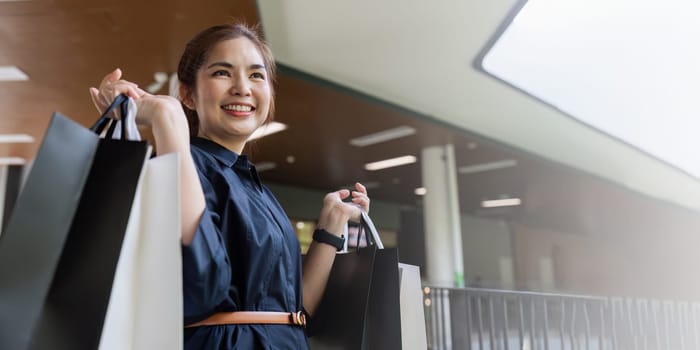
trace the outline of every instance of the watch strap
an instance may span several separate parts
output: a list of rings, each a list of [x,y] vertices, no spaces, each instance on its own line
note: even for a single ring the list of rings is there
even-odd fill
[[[340,237],[330,233],[323,229],[316,229],[313,234],[313,240],[317,242],[322,243],[328,244],[336,248],[337,251],[341,251],[343,248],[345,243],[345,239],[342,235]]]

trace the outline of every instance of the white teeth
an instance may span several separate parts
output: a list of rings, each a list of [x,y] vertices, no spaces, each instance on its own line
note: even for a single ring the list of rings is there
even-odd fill
[[[252,109],[252,107],[247,105],[226,105],[222,107],[226,110],[230,110],[240,112],[250,112]]]

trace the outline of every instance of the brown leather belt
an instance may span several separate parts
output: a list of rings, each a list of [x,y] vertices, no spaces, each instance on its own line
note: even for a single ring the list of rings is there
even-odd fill
[[[302,311],[294,312],[279,312],[257,311],[239,311],[235,312],[223,312],[214,314],[206,319],[186,326],[185,328],[204,326],[235,324],[282,324],[306,327],[306,319],[305,315]]]

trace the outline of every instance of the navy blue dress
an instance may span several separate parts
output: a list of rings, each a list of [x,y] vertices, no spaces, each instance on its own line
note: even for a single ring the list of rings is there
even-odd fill
[[[261,183],[254,167],[244,155],[239,155],[211,141],[194,137],[191,142],[191,152],[206,196],[206,208],[192,243],[182,248],[183,258],[184,320],[185,325],[200,321],[217,312],[238,311],[270,311],[293,312],[302,310],[300,246],[294,230],[285,213],[270,191]],[[308,342],[303,328],[291,325],[223,325],[185,328],[184,349],[308,349]]]

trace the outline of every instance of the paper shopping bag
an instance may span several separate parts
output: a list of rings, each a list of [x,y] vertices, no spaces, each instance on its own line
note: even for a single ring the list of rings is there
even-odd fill
[[[137,191],[118,264],[99,347],[100,350],[121,350],[125,349],[140,350],[160,349],[177,350],[183,348],[183,319],[181,241],[178,166],[178,154],[169,154],[148,160],[147,168]]]
[[[105,139],[99,139],[93,162],[86,182],[46,298],[43,302],[40,316],[32,333],[29,349],[46,349],[67,350],[94,349],[98,346],[116,268],[136,191],[145,163],[150,155],[150,146],[144,142],[125,140],[127,132],[122,132],[123,139],[112,139],[113,128],[109,129]],[[101,121],[114,108],[120,107],[126,116],[127,97],[121,95],[100,118]],[[96,137],[102,130],[93,128]]]
[[[401,318],[398,258],[398,251],[395,247],[387,249],[377,249],[375,255],[367,309],[367,317],[364,328],[363,349],[402,349],[401,334]]]
[[[310,337],[309,342],[312,349],[362,349],[370,287],[375,256],[375,249],[362,249],[355,252],[339,253],[335,258],[323,297],[315,313],[310,319],[308,325]]]
[[[113,272],[110,261],[118,252],[125,227],[119,228],[118,222],[124,222],[124,209],[127,217],[133,196],[125,182],[137,182],[149,148],[144,142],[138,144],[100,139],[96,133],[77,124],[55,112],[23,189],[19,196],[0,243],[0,349],[25,349],[29,348],[78,349],[86,347],[72,345],[78,339],[91,339],[91,334],[101,329],[103,315],[99,310],[106,308],[105,288],[108,296]],[[117,107],[123,100],[115,101],[105,114]],[[111,162],[109,169],[105,165]]]
[[[402,348],[405,350],[420,350],[427,349],[426,325],[425,321],[423,301],[423,294],[421,287],[420,270],[418,266],[399,263],[400,281],[400,303]]]
[[[36,329],[32,335],[32,349],[52,349],[61,350],[95,349],[98,345],[114,277],[136,190],[144,164],[151,151],[145,142],[125,141],[102,139],[99,144],[91,170],[63,250]]]
[[[98,147],[99,138],[94,133],[56,112],[48,127],[37,155],[0,240],[0,349],[25,349],[30,341],[32,331],[40,314],[60,256],[74,217]]]
[[[398,251],[394,248],[385,250],[370,219],[365,214],[360,226],[366,232],[367,248],[362,248],[354,252],[338,254],[334,261],[325,292],[316,313],[309,321],[310,344],[313,349],[401,349],[401,326],[398,260]]]

